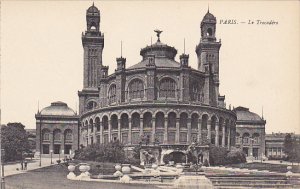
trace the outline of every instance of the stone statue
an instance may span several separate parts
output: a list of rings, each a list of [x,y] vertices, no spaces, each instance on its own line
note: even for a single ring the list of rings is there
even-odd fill
[[[151,164],[155,162],[155,158],[154,155],[153,155],[147,151],[144,151],[143,154],[145,158],[145,165],[147,165]]]

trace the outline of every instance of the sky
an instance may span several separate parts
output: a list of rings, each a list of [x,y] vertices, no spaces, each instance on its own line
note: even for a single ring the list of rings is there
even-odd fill
[[[128,67],[141,61],[140,49],[151,43],[151,39],[156,40],[154,29],[163,30],[161,41],[177,49],[178,53],[175,59],[179,62],[179,55],[183,53],[185,38],[185,52],[190,55],[189,63],[191,67],[197,68],[197,57],[194,49],[200,40],[200,23],[209,6],[209,11],[217,17],[217,28],[216,35],[222,42],[220,53],[220,95],[225,95],[226,105],[248,107],[252,111],[261,115],[263,106],[263,115],[267,122],[266,127],[266,133],[279,132],[293,132],[300,133],[300,123],[299,118],[300,112],[299,89],[300,84],[299,73],[300,20],[299,1],[200,1],[95,1],[95,5],[100,9],[101,15],[100,31],[104,33],[105,46],[103,53],[103,65],[109,65],[109,73],[113,73],[116,67],[116,57],[120,57],[120,44],[123,40],[122,53]],[[9,122],[21,122],[28,128],[35,128],[35,113],[55,101],[65,101],[73,110],[78,110],[78,97],[77,92],[83,88],[83,51],[81,39],[81,33],[86,30],[86,20],[85,16],[87,8],[92,5],[92,1],[1,1],[1,123],[5,124]],[[278,22],[278,24],[268,25],[256,24],[257,20]],[[221,20],[236,20],[237,24],[221,24]]]

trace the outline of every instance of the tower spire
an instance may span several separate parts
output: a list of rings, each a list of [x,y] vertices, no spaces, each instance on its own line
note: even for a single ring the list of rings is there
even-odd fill
[[[121,58],[122,56],[122,39],[121,41]]]
[[[208,4],[208,14],[209,12],[209,2]]]
[[[185,37],[184,39],[184,55],[185,53]]]

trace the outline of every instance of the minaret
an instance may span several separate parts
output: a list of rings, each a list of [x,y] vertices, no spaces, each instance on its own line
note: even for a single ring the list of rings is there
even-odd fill
[[[201,36],[200,43],[196,46],[196,51],[198,59],[198,70],[206,73],[206,76],[204,90],[204,103],[209,105],[218,106],[219,86],[219,52],[221,45],[221,41],[217,42],[215,34],[216,30],[216,17],[208,11],[201,22]]]
[[[101,73],[102,59],[102,53],[104,46],[104,37],[100,30],[100,12],[97,7],[95,7],[93,2],[93,4],[86,12],[86,17],[87,29],[83,35],[82,33],[82,43],[84,50],[84,67],[83,88],[86,89],[97,89],[98,86]]]

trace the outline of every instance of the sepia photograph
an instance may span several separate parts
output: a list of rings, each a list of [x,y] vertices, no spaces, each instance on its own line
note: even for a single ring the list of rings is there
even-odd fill
[[[214,1],[152,0],[104,1],[14,0],[0,0],[0,133],[0,189],[93,189],[106,188],[137,189],[141,188],[198,189],[270,188],[300,188],[300,63],[300,2],[296,0],[280,1]]]

